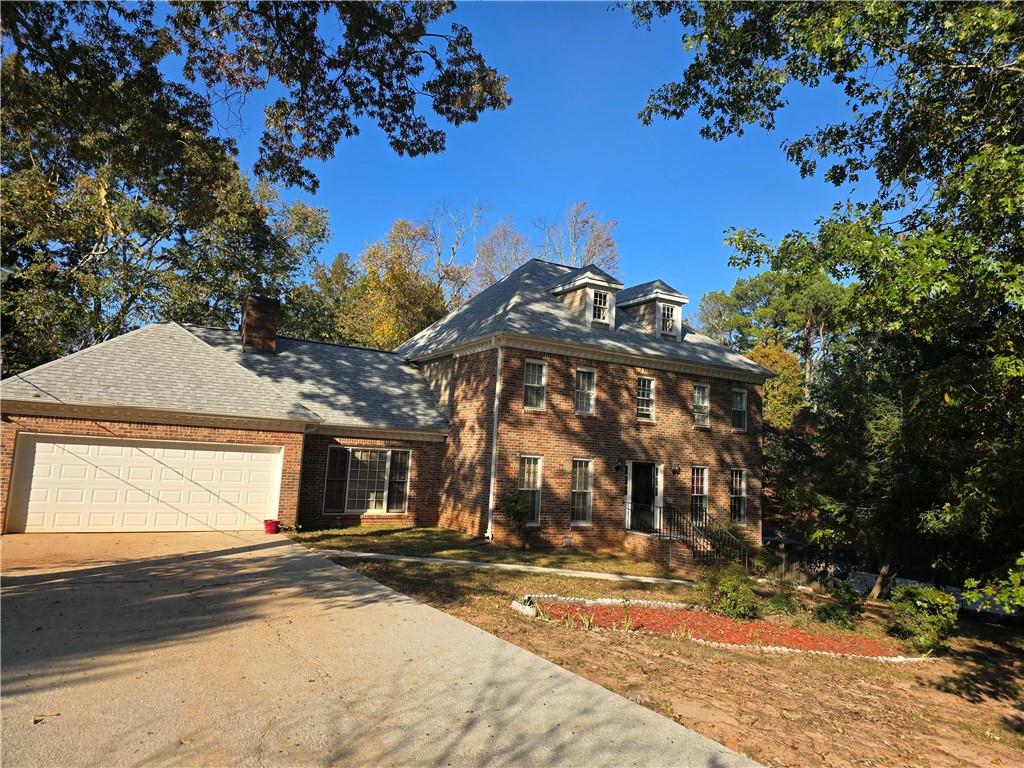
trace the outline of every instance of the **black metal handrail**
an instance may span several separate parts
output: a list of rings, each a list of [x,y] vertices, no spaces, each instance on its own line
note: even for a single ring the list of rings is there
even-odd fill
[[[628,530],[657,536],[661,539],[682,541],[687,545],[699,563],[710,564],[732,561],[741,563],[745,570],[749,571],[752,563],[752,548],[726,528],[708,520],[706,514],[697,518],[688,510],[682,511],[673,507],[644,504],[636,504],[625,500],[625,510]]]

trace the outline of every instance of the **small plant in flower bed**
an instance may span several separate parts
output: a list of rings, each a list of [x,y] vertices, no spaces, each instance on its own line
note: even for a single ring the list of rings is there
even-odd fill
[[[700,584],[703,604],[712,611],[730,618],[741,619],[755,619],[760,613],[759,601],[752,588],[752,581],[739,564],[732,564],[725,567],[711,570]]]
[[[763,601],[763,609],[766,615],[792,615],[797,613],[802,609],[796,594],[795,586],[790,580],[778,579],[771,582],[773,593]]]
[[[903,585],[892,589],[892,613],[886,629],[891,635],[905,639],[919,651],[928,652],[940,648],[944,639],[956,629],[958,618],[958,603],[953,596],[941,590],[925,585]]]
[[[856,591],[848,581],[840,579],[832,579],[829,585],[830,602],[817,605],[812,610],[812,618],[816,621],[833,624],[848,629],[852,628],[863,611],[863,599]]]
[[[883,639],[836,633],[823,634],[764,620],[735,620],[696,608],[680,607],[660,607],[631,603],[628,608],[629,621],[624,621],[624,605],[547,602],[539,599],[536,603],[540,615],[567,628],[602,628],[622,631],[627,623],[629,631],[648,632],[687,640],[692,639],[726,644],[762,647],[766,646],[867,656],[892,656],[901,654],[897,645]]]

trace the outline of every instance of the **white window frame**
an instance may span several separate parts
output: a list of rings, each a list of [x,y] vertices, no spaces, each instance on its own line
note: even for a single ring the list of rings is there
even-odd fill
[[[645,421],[654,421],[656,418],[656,379],[652,376],[642,375],[637,377],[636,392],[636,416],[638,420]],[[650,413],[646,415],[641,415],[640,410],[640,380],[645,380],[650,381]]]
[[[353,445],[330,445],[327,450],[341,449],[348,451],[349,457],[346,469],[344,504],[342,512],[334,511],[328,512],[325,507],[326,501],[327,475],[325,470],[324,492],[321,509],[323,515],[349,515],[353,516],[372,515],[389,515],[396,516],[408,514],[409,491],[411,484],[413,451],[409,448],[387,448]],[[367,509],[362,511],[349,509],[349,492],[351,480],[352,456],[353,451],[368,451],[383,452],[387,454],[385,469],[383,506],[380,511]],[[405,500],[401,511],[388,511],[391,462],[392,453],[398,451],[409,453],[409,464],[408,473],[405,483]]]
[[[573,458],[570,476],[570,527],[587,527],[592,525],[593,485],[593,468],[594,460],[590,458]],[[585,520],[573,520],[572,517],[574,508],[573,499],[574,495],[580,493],[586,494],[586,516]],[[575,475],[575,466],[577,462],[585,463],[587,468],[586,471],[587,489],[583,490],[576,490],[573,486],[573,482]]]
[[[611,309],[611,295],[609,291],[594,289],[592,291],[591,322],[595,322],[610,325]],[[604,309],[604,317],[600,319],[597,315],[599,309]],[[604,303],[603,308],[598,302],[599,295],[604,297]]]
[[[694,389],[692,410],[694,428],[711,428],[710,415],[711,388],[709,383],[694,383]],[[703,389],[706,394],[704,405],[705,410],[701,412],[698,411],[697,393],[699,389]],[[698,417],[698,413],[702,413],[704,417],[704,423],[700,423]]]
[[[541,514],[542,510],[543,464],[543,456],[532,454],[520,454],[517,470],[517,485],[518,491],[534,491],[537,493],[536,516],[536,520],[530,520],[526,523],[528,527],[540,527]],[[525,488],[521,487],[522,479],[522,459],[537,459],[537,488]],[[534,511],[531,510],[531,517]]]
[[[524,389],[523,406],[525,411],[542,411],[546,409],[547,364],[544,360],[527,358],[524,362]],[[542,403],[538,406],[530,406],[526,405],[526,395],[528,387],[536,387],[540,386],[542,394]],[[528,384],[526,379],[528,367],[532,364],[541,366],[541,385]]]
[[[733,431],[742,432],[746,432],[748,428],[748,417],[749,413],[748,402],[748,394],[745,388],[735,387],[731,389],[730,404],[730,425]],[[733,406],[733,401],[732,396],[738,394],[742,394],[743,398],[743,406],[742,410],[743,418],[743,427],[738,427],[734,425],[734,413],[739,412]]]
[[[574,414],[581,415],[592,416],[596,414],[597,380],[597,372],[595,368],[582,366],[578,366],[575,370],[574,377],[574,391],[573,396]],[[588,372],[593,374],[593,388],[590,399],[590,410],[586,411],[579,410],[577,406],[578,400],[577,394],[583,391],[578,388],[579,380],[579,373]]]
[[[709,501],[710,479],[708,466],[703,465],[691,465],[691,480],[689,492],[690,502],[690,510],[691,520],[694,520],[694,508],[693,499],[700,496],[704,499],[703,510],[703,516],[700,522],[704,525],[708,524],[710,520]],[[693,479],[695,470],[703,470],[703,494],[693,494],[694,486]]]
[[[747,519],[747,470],[740,468],[731,468],[730,473],[730,521],[740,523],[746,523]],[[734,493],[735,489],[733,482],[734,476],[736,472],[740,473],[740,494]],[[739,518],[735,514],[733,508],[734,499],[741,499]]]
[[[681,332],[682,326],[681,307],[675,304],[664,302],[657,302],[656,334],[657,338],[662,338],[663,335],[669,335],[673,337],[678,341],[682,340]],[[673,324],[671,330],[666,330],[663,325],[664,316],[665,310],[671,310],[673,317]]]
[[[607,288],[599,288],[587,287],[585,301],[585,321],[587,326],[591,327],[595,321],[594,318],[595,293],[602,293],[607,295],[608,299],[606,320],[602,321],[596,321],[602,324],[607,323],[609,329],[615,328],[615,296],[613,291]]]

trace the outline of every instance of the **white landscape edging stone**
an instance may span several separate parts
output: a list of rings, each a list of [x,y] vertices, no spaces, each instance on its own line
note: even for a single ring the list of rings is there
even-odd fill
[[[895,664],[914,663],[935,661],[937,657],[927,656],[875,656],[791,648],[784,646],[770,646],[719,642],[690,637],[680,637],[643,630],[627,630],[616,628],[595,627],[593,631],[617,632],[683,639],[707,647],[730,650],[753,650],[769,653],[785,653],[865,660]],[[537,618],[536,601],[569,605],[622,606],[624,602],[634,606],[709,612],[706,607],[666,601],[636,600],[628,600],[609,598],[589,599],[546,594],[524,596],[522,601],[512,601],[512,608],[522,614],[532,618]]]

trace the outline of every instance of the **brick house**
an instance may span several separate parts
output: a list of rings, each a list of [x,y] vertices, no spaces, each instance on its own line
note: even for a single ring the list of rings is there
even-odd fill
[[[267,517],[304,528],[379,522],[444,526],[501,539],[510,534],[500,506],[509,493],[528,501],[534,539],[556,545],[583,543],[653,552],[651,532],[663,529],[670,513],[698,522],[732,519],[760,538],[761,390],[769,371],[686,327],[681,317],[687,298],[659,280],[627,289],[597,267],[573,268],[534,259],[390,353],[279,337],[277,303],[250,297],[245,304],[241,332],[164,322],[132,332],[2,381],[0,495],[3,531],[149,531],[259,528]]]

